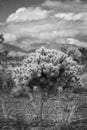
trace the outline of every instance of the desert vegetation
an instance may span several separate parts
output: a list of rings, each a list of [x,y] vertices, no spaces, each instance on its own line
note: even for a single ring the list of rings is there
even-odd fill
[[[85,51],[85,55],[82,48],[70,47],[66,46],[62,46],[59,50],[53,49],[48,49],[44,47],[42,47],[38,49],[37,48],[35,52],[32,52],[26,55],[18,57],[17,56],[18,60],[16,62],[16,57],[9,57],[2,52],[1,54],[2,54],[4,58],[1,57],[0,81],[0,123],[1,121],[0,129],[5,130],[3,129],[26,130],[37,130],[41,129],[48,130],[86,130],[87,128],[87,115],[86,117],[87,109],[87,91],[86,76],[87,78],[86,72],[87,74],[86,67],[86,49]],[[14,62],[14,65],[11,63]],[[5,58],[7,59],[6,61]]]

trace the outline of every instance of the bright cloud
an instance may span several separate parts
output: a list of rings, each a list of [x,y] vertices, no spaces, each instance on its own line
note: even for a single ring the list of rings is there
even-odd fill
[[[80,13],[76,14],[72,13],[58,13],[54,15],[55,17],[65,20],[71,21],[72,19],[72,21],[81,20],[87,21],[87,13]]]
[[[87,43],[85,42],[83,42],[79,40],[71,38],[67,38],[67,43],[73,45],[82,46],[83,47],[87,47]]]
[[[83,33],[87,34],[87,10],[85,11],[78,12],[73,11],[75,7],[75,4],[74,6],[64,3],[59,2],[59,1],[48,0],[46,1],[40,6],[42,7],[35,7],[23,8],[19,8],[16,12],[12,14],[8,17],[6,22],[5,25],[2,26],[1,24],[0,29],[0,33],[2,33],[4,34],[5,42],[9,42],[12,46],[12,44],[27,50],[29,49],[31,42],[33,46],[33,43],[37,44],[39,40],[39,42],[48,41],[56,41],[62,43],[67,42],[70,44],[74,44],[74,43],[78,45],[80,44],[80,42],[76,40],[73,40],[78,33]],[[51,8],[47,8],[46,6],[53,7]],[[62,12],[61,10],[60,8],[62,8]],[[66,9],[68,11],[65,11]],[[85,42],[84,44],[86,45]],[[63,10],[64,8],[65,10]],[[68,38],[68,42],[67,40]]]
[[[62,11],[67,12],[71,11],[76,12],[74,11],[78,12],[82,12],[81,11],[83,12],[87,10],[87,5],[83,3],[78,0],[75,1],[75,0],[68,2],[64,2],[52,0],[47,0],[41,5],[44,7],[50,8],[56,10],[56,9],[60,11],[59,12],[61,11],[64,12]]]
[[[6,42],[11,42],[16,40],[17,39],[16,36],[10,33],[8,33],[4,34],[5,43]]]
[[[61,6],[61,4],[64,4],[59,1],[47,0],[41,5],[43,6],[51,8]]]
[[[12,14],[7,18],[7,22],[12,22],[13,21],[20,22],[29,21],[36,20],[45,19],[48,15],[48,11],[44,10],[43,10],[39,7],[33,8],[35,7],[30,7],[28,8],[19,8],[16,12]]]
[[[67,21],[74,20],[80,20],[82,15],[81,14],[75,15],[72,13],[59,13],[55,14],[55,17],[65,20],[69,20]]]

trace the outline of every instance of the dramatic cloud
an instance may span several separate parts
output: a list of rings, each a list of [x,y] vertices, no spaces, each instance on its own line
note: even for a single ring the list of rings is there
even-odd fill
[[[66,43],[79,45],[83,44],[81,45],[87,46],[86,43],[76,38],[77,35],[79,34],[87,36],[87,8],[85,4],[82,4],[81,6],[80,2],[62,2],[55,0],[46,0],[45,2],[38,7],[21,8],[19,9],[14,13],[10,15],[4,25],[0,25],[0,33],[2,33],[4,34],[5,42],[11,44],[11,45],[15,45],[26,50],[29,50],[29,48],[36,46],[42,42],[43,43],[49,42],[49,43],[53,42],[62,43]]]
[[[38,7],[34,8],[32,7],[28,7],[30,8],[19,8],[16,12],[12,14],[7,18],[7,22],[12,22],[13,21],[20,22],[21,20],[21,22],[35,20],[43,19],[47,17],[48,15],[48,11],[44,10],[42,10],[42,9]]]

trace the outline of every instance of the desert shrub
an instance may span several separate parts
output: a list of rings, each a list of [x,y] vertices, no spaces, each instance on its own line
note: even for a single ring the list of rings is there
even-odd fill
[[[60,49],[62,52],[66,53],[68,48],[68,46],[66,45],[62,45]]]
[[[4,40],[3,34],[0,34],[0,44],[2,44]]]
[[[80,66],[76,64],[76,62],[70,57],[68,57],[68,55],[60,51],[57,51],[53,49],[46,49],[42,47],[43,48],[37,49],[35,53],[28,54],[30,55],[23,61],[23,65],[20,67],[16,67],[12,72],[12,77],[16,85],[16,86],[13,90],[13,94],[15,94],[17,96],[21,94],[28,94],[33,102],[33,96],[32,96],[37,89],[40,93],[41,102],[41,106],[39,114],[40,119],[42,120],[42,115],[43,105],[46,100],[50,97],[52,97],[56,96],[63,91],[67,90],[72,91],[75,87],[80,86],[81,86],[80,79],[77,74],[80,68]]]
[[[80,47],[79,49],[82,55],[82,64],[87,64],[87,49],[83,47]]]
[[[69,47],[66,52],[69,56],[72,56],[74,60],[80,63],[82,59],[80,58],[82,58],[82,54],[79,50],[78,48],[74,47]]]
[[[81,66],[77,65],[75,61],[73,61],[73,59],[60,51],[45,49],[46,48],[42,48],[36,51],[36,52],[31,54],[23,61],[23,65],[20,67],[15,67],[15,68],[12,72],[13,79],[15,82],[17,87],[21,86],[21,88],[27,86],[31,89],[37,84],[38,87],[42,89],[46,89],[46,90],[49,88],[46,88],[47,84],[52,83],[55,81],[55,85],[54,85],[52,84],[52,88],[56,88],[55,86],[56,84],[58,88],[60,85],[63,88],[67,87],[66,86],[67,81],[68,81],[68,85],[67,88],[72,87],[76,84],[79,85],[79,83],[80,79],[78,78],[77,73],[79,71],[80,67]],[[34,79],[34,81],[39,80],[47,81],[45,82],[46,84],[43,88],[44,82],[42,82],[43,84],[41,85],[37,83],[38,82],[32,84],[31,81]],[[31,86],[30,84],[31,83]]]
[[[14,84],[14,82],[11,77],[11,72],[8,71],[8,72],[5,70],[0,70],[0,90],[4,90],[4,92],[7,91],[5,92],[10,92]]]
[[[2,97],[1,107],[0,113],[1,111],[2,109],[2,116],[1,113],[0,114],[0,130],[9,130],[7,129],[11,130],[9,129],[14,130],[22,130],[22,129],[26,130],[27,126],[28,128],[28,123],[27,123],[25,119],[24,121],[23,113],[22,113],[16,109],[16,113],[14,110],[11,110],[13,109],[9,107],[7,110],[7,106],[6,101],[5,102],[3,98]],[[12,107],[12,103],[11,106]]]

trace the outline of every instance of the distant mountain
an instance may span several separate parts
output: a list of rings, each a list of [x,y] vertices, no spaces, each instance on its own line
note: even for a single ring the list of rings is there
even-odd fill
[[[16,43],[16,45],[12,44],[12,45],[9,43],[1,43],[0,46],[0,53],[5,52],[3,51],[8,51],[10,53],[10,57],[12,53],[12,57],[15,56],[20,55],[20,57],[23,53],[24,55],[32,52],[36,52],[34,51],[42,46],[47,47],[45,48],[60,50],[62,46],[63,47],[71,47],[82,48],[82,45],[85,45],[85,46],[84,46],[86,50],[87,47],[86,47],[86,43],[84,44],[85,43],[82,44],[80,41],[73,39],[70,38],[69,40],[66,39],[65,38],[61,44],[61,39],[59,39],[59,40],[55,42],[56,41],[38,41],[40,40],[33,41],[31,42],[27,41],[28,45],[28,47],[24,48],[22,46],[18,46]]]
[[[17,52],[28,53],[35,51],[35,49],[31,49],[28,51],[24,50],[21,48],[14,45],[6,44],[8,43],[4,43],[0,45],[0,52],[7,51],[5,50]]]

